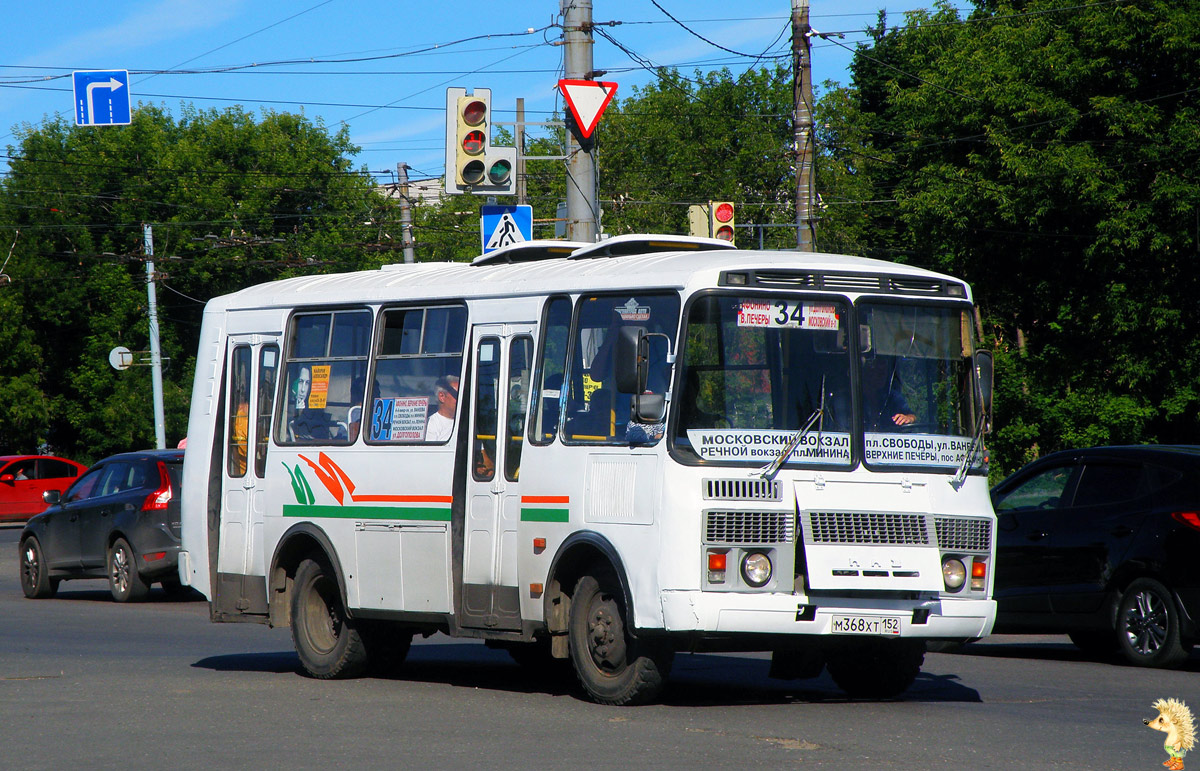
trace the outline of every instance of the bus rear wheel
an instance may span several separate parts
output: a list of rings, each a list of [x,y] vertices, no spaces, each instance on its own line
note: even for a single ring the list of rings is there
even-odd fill
[[[304,559],[296,571],[291,598],[291,625],[294,644],[304,670],[314,678],[323,679],[351,678],[363,674],[368,664],[367,647],[365,641],[347,615],[341,599],[337,581],[323,564],[313,559]]]
[[[841,645],[828,653],[826,666],[835,683],[848,695],[854,698],[867,698],[880,699],[896,697],[905,691],[915,680],[923,663],[925,651],[925,641],[918,639],[864,639]]]
[[[672,661],[670,649],[632,637],[629,630],[627,613],[615,578],[607,574],[597,576],[585,575],[577,582],[570,606],[569,625],[570,656],[579,681],[587,695],[598,703],[617,706],[646,703],[656,698],[662,689]]]

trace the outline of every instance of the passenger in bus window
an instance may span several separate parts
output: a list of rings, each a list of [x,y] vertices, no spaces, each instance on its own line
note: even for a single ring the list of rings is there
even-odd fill
[[[352,443],[356,441],[361,429],[362,405],[364,393],[364,378],[359,376],[353,379],[351,386],[350,397],[351,405],[348,410],[347,418],[348,428],[348,440]]]
[[[427,421],[425,441],[430,442],[441,442],[450,438],[453,432],[454,421],[457,405],[459,381],[458,376],[442,376],[435,382],[435,397],[437,401],[437,411],[430,415]]]
[[[893,426],[905,426],[915,422],[916,418],[903,393],[896,362],[885,357],[877,356],[863,361],[863,401],[866,429],[876,431],[885,430]]]

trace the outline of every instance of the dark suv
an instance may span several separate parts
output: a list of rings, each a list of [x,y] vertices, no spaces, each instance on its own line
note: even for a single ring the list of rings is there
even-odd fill
[[[143,599],[153,582],[160,582],[169,593],[182,593],[176,567],[180,543],[180,482],[184,453],[183,449],[142,451],[115,455],[98,462],[61,494],[52,490],[44,494],[49,508],[29,520],[20,537],[20,572],[22,588],[27,598],[53,597],[61,580],[85,578],[107,578],[113,598],[121,602]]]
[[[1079,648],[1095,653],[1117,652],[1134,665],[1172,667],[1182,664],[1200,633],[1200,502],[1200,447],[1147,445],[1069,450],[1048,455],[1022,468],[991,490],[998,521],[995,591],[998,609],[996,633],[1066,633]]]

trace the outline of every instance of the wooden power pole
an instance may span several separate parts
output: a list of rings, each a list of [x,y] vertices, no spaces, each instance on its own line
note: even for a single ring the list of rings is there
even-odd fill
[[[791,0],[792,16],[792,42],[794,77],[794,104],[793,115],[796,162],[796,213],[797,247],[800,251],[814,251],[815,209],[814,147],[815,139],[811,109],[813,101],[811,74],[811,59],[809,13],[809,0]]]

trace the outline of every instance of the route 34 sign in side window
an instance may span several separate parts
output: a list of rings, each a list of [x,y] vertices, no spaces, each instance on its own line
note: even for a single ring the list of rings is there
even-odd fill
[[[838,306],[804,301],[791,302],[781,299],[763,302],[742,300],[738,315],[738,326],[751,327],[789,328],[819,330],[839,330]]]

